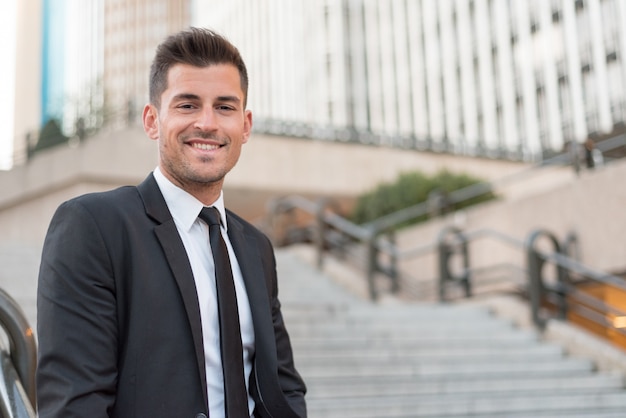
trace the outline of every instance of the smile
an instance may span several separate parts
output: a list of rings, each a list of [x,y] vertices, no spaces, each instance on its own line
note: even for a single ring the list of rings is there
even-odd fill
[[[210,144],[198,143],[194,143],[193,142],[192,147],[202,150],[215,150],[221,147],[221,145]]]

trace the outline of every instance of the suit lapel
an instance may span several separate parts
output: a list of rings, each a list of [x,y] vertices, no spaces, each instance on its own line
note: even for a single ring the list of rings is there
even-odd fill
[[[264,275],[265,270],[255,237],[245,233],[243,226],[234,216],[228,216],[228,235],[236,255],[241,270],[250,304],[255,334],[255,341],[257,356],[266,360],[270,360],[271,356],[275,356],[274,338],[267,338],[273,334],[272,316],[267,285],[267,279]]]
[[[277,370],[278,366],[277,351],[271,302],[272,282],[277,278],[265,276],[273,273],[267,270],[263,262],[263,257],[274,257],[267,253],[261,254],[260,249],[262,247],[255,236],[247,233],[242,223],[229,213],[228,220],[228,235],[236,255],[242,273],[250,304],[255,335],[255,357],[253,370],[254,378],[251,386],[261,400],[259,407],[271,406],[280,410],[285,417],[294,417],[286,400],[278,383]],[[272,416],[268,414],[259,416]]]
[[[271,311],[269,303],[268,290],[266,286],[266,278],[263,277],[264,271],[262,260],[255,238],[245,233],[243,226],[240,222],[231,215],[228,218],[228,233],[230,241],[237,258],[242,274],[250,302],[254,324],[255,332],[262,330],[264,326],[271,326]]]
[[[138,187],[139,192],[142,197],[147,215],[157,222],[154,232],[164,252],[180,291],[191,328],[197,361],[201,375],[201,382],[203,386],[203,394],[207,405],[206,371],[205,366],[200,310],[193,274],[186,251],[175,224],[154,177],[151,173]]]

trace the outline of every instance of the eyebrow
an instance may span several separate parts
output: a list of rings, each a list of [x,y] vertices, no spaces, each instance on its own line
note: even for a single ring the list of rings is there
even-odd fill
[[[239,97],[235,96],[218,96],[217,99],[217,101],[224,102],[233,102],[240,103],[241,101],[241,99]]]
[[[200,98],[198,95],[190,93],[182,93],[173,97],[173,101],[186,100],[200,100]]]
[[[174,96],[173,101],[188,100],[201,100],[200,96],[192,93],[182,93]],[[241,99],[236,96],[224,95],[226,96],[218,96],[216,101],[221,102],[231,102],[240,103]]]

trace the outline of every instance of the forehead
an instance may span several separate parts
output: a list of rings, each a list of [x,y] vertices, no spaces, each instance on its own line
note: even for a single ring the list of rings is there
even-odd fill
[[[235,66],[230,64],[214,64],[204,67],[199,67],[186,64],[175,64],[169,69],[167,79],[167,87],[164,93],[178,93],[182,90],[194,89],[189,93],[196,93],[209,91],[222,90],[243,97],[243,94],[239,72]]]

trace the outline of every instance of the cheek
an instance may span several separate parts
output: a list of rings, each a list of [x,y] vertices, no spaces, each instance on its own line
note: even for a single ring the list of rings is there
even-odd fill
[[[238,161],[241,154],[242,146],[242,142],[237,142],[233,147],[231,155],[231,159],[233,163],[233,164],[237,162]]]
[[[176,134],[182,131],[189,125],[189,121],[184,117],[168,115],[169,116],[162,116],[159,127],[163,134],[171,136]]]
[[[172,130],[170,125],[162,124],[159,131],[159,147],[162,149],[172,149],[177,142],[177,134]]]

